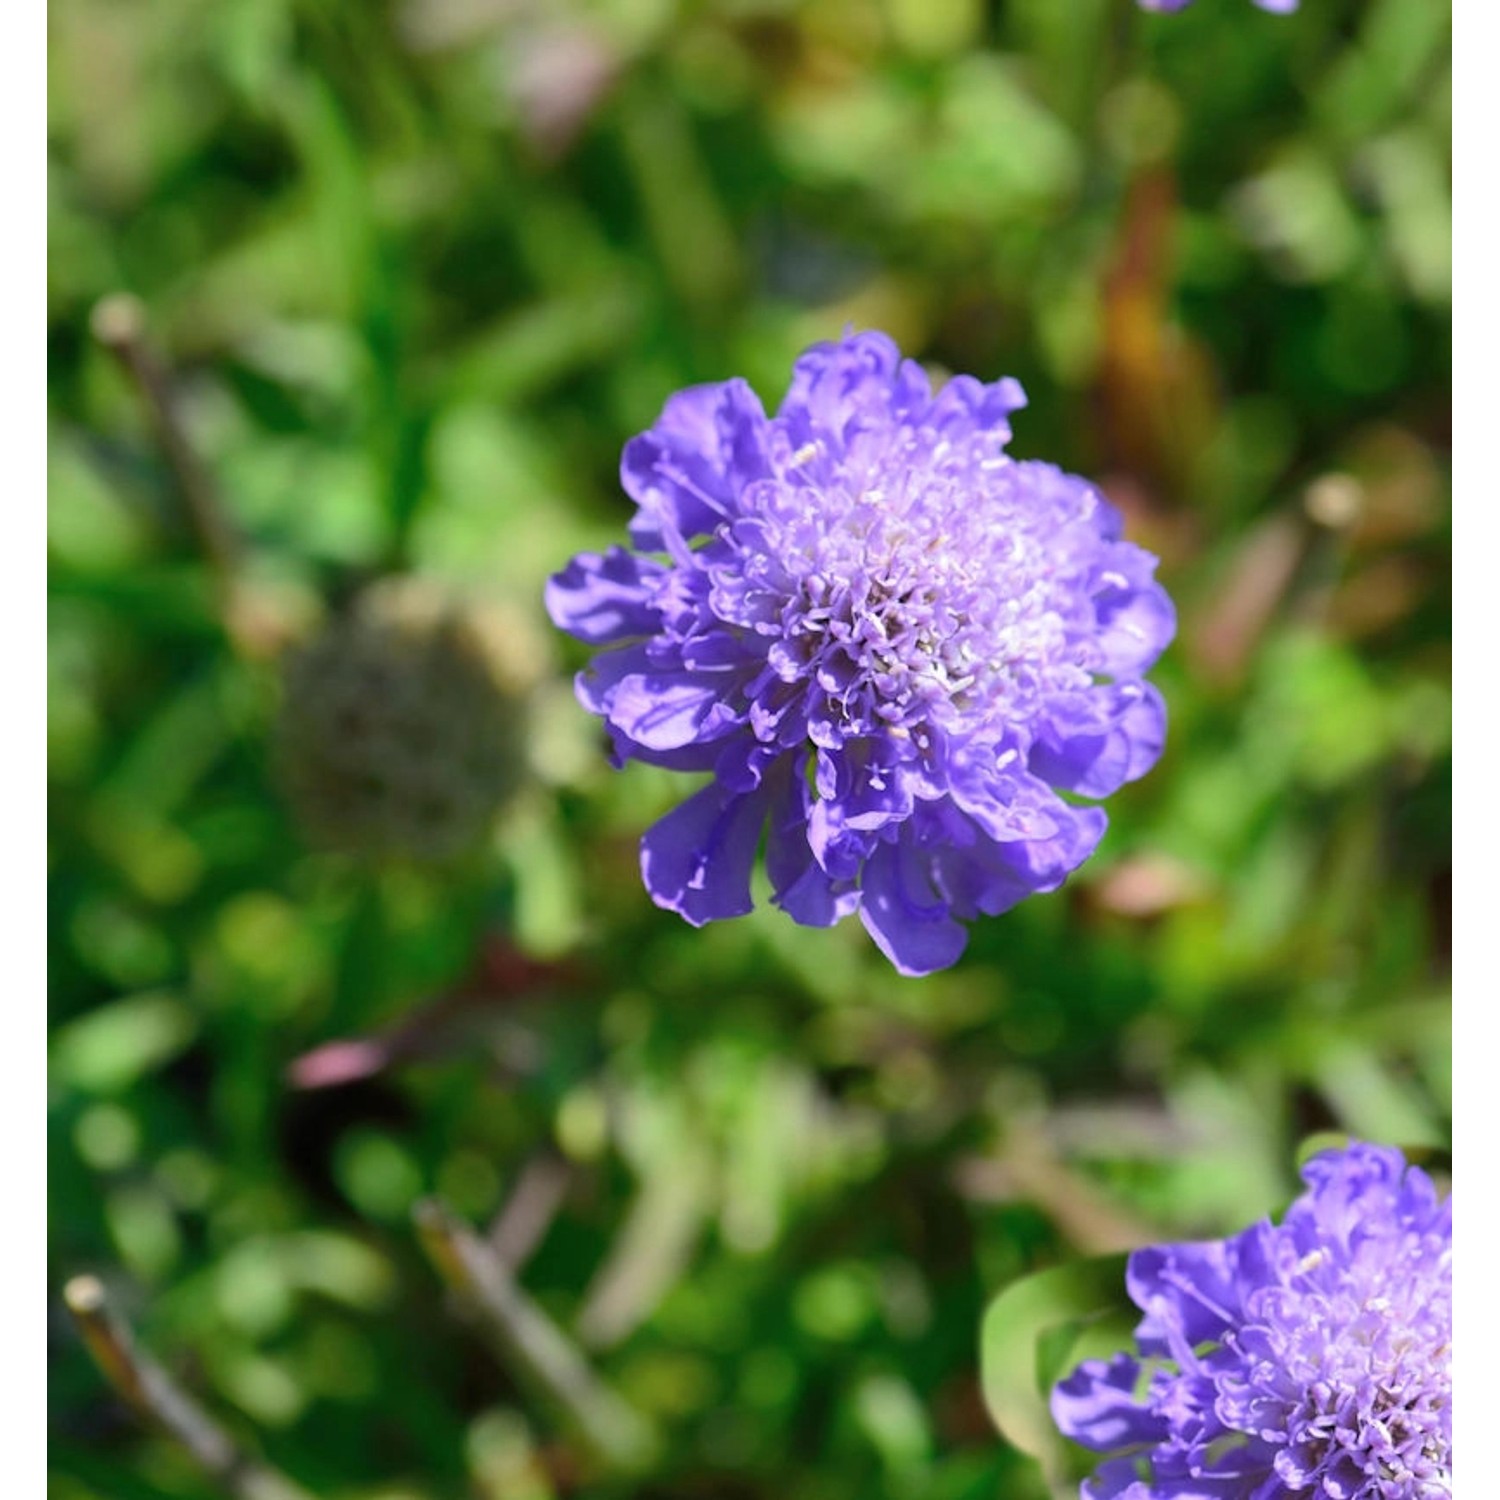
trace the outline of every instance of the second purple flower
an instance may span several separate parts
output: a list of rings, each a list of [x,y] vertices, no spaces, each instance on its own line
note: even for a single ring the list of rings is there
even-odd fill
[[[1155,558],[1121,538],[1120,517],[1092,485],[1051,465],[1009,457],[1010,414],[1026,403],[1018,383],[957,377],[934,393],[924,371],[876,332],[807,350],[773,418],[741,379],[688,389],[670,398],[655,426],[626,445],[621,481],[638,508],[629,528],[633,548],[578,556],[547,585],[547,607],[558,626],[603,650],[577,681],[580,700],[608,724],[616,758],[711,774],[711,780],[644,835],[641,870],[653,900],[697,925],[751,910],[751,871],[764,835],[772,900],[799,923],[825,927],[855,912],[900,973],[921,975],[953,964],[967,941],[963,922],[1056,887],[1093,852],[1107,824],[1103,810],[1066,801],[1059,792],[1099,799],[1148,770],[1161,752],[1166,719],[1160,694],[1142,678],[1175,633],[1174,607],[1153,576]]]

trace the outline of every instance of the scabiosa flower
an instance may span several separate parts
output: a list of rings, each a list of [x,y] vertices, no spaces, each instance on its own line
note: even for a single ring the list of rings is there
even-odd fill
[[[1126,1278],[1131,1299],[1146,1313],[1135,1332],[1139,1354],[1085,1363],[1053,1391],[1052,1410],[1063,1432],[1096,1451],[1114,1454],[1081,1489],[1085,1500],[1441,1500],[1451,1496],[1451,1200],[1439,1202],[1431,1180],[1392,1149],[1356,1144],[1312,1158],[1302,1171],[1307,1188],[1278,1227],[1265,1221],[1228,1240],[1150,1248],[1132,1254]]]
[[[751,910],[751,869],[764,832],[772,900],[802,924],[828,926],[854,911],[900,972],[921,975],[954,963],[967,941],[963,920],[1001,912],[1033,892],[1052,890],[1094,850],[1107,822],[1102,810],[1064,801],[1059,791],[1098,798],[1147,771],[1162,750],[1165,715],[1160,695],[1141,678],[1174,633],[1174,608],[1152,575],[1156,559],[1120,538],[1120,517],[1090,484],[1051,465],[1008,457],[1009,415],[1026,402],[1017,382],[954,378],[934,394],[922,369],[873,331],[813,347],[797,361],[789,392],[773,418],[741,379],[688,389],[670,398],[655,426],[625,446],[621,481],[638,508],[629,528],[634,549],[580,555],[548,584],[552,620],[585,642],[607,648],[576,681],[580,701],[607,722],[616,758],[712,774],[712,781],[649,830],[642,841],[642,873],[653,900],[697,925]]]

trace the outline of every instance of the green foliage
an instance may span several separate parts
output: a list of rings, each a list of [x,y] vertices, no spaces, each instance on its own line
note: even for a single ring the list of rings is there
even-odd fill
[[[1051,1477],[1057,1472],[1064,1443],[1049,1415],[1048,1398],[1053,1385],[1089,1355],[1079,1349],[1083,1333],[1110,1352],[1127,1346],[1136,1318],[1124,1290],[1127,1255],[1117,1254],[1081,1260],[1022,1278],[1005,1289],[986,1311],[981,1334],[981,1355],[985,1400],[999,1430],[1014,1446],[1040,1460]]]
[[[537,0],[484,7],[439,0],[55,0],[50,12],[50,1126],[54,1281],[96,1272],[157,1355],[224,1423],[315,1495],[354,1500],[637,1494],[679,1500],[1040,1500],[1037,1402],[1097,1253],[1155,1237],[1224,1234],[1287,1200],[1299,1140],[1332,1129],[1440,1149],[1449,1137],[1448,6],[1429,0],[1322,0],[1283,20],[1227,0],[1148,17],[1127,0]],[[636,872],[638,834],[681,796],[681,779],[643,766],[613,773],[538,608],[548,571],[621,533],[618,451],[678,386],[742,372],[774,401],[798,349],[852,322],[883,327],[933,365],[1026,383],[1015,448],[1099,478],[1180,602],[1181,636],[1158,672],[1173,718],[1164,761],[1114,800],[1102,853],[1061,892],[977,927],[962,965],[918,984],[895,977],[855,927],[809,932],[768,911],[696,932],[648,903]],[[315,837],[284,794],[285,667],[319,627],[395,576],[512,619],[528,676],[524,735],[475,801],[473,846],[435,862]],[[427,1194],[530,1253],[515,1274],[528,1299],[664,1440],[646,1479],[605,1475],[448,1302],[408,1219]],[[183,1451],[133,1423],[60,1319],[53,1347],[53,1486],[60,1497],[210,1497]],[[239,544],[216,557],[141,382],[90,331],[101,297],[138,296],[173,411]],[[991,1313],[982,1393],[978,1329],[997,1293],[1062,1287],[1007,1331]],[[449,701],[429,743],[455,751],[460,713]]]

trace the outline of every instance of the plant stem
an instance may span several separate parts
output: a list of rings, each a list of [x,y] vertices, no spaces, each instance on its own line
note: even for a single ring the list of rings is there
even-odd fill
[[[567,1191],[572,1176],[567,1161],[553,1150],[543,1149],[528,1160],[506,1202],[489,1227],[487,1238],[496,1255],[513,1275],[517,1274],[545,1236]]]
[[[508,1367],[564,1418],[600,1461],[616,1472],[638,1472],[650,1464],[658,1447],[655,1436],[642,1416],[600,1380],[575,1345],[518,1286],[491,1244],[457,1219],[443,1203],[431,1198],[416,1205],[413,1218],[424,1249],[444,1280],[474,1310]]]
[[[101,300],[94,308],[90,324],[97,340],[116,357],[143,397],[169,465],[180,489],[195,537],[222,585],[229,585],[240,561],[241,543],[211,476],[198,458],[184,426],[166,368],[152,346],[146,330],[145,310],[139,300],[128,293],[116,293]]]
[[[235,1500],[312,1500],[308,1493],[276,1471],[242,1453],[226,1432],[153,1360],[139,1348],[129,1327],[109,1304],[104,1288],[94,1276],[74,1277],[63,1290],[64,1301],[75,1320],[85,1344],[109,1384],[143,1419],[163,1430],[189,1452],[198,1463]]]

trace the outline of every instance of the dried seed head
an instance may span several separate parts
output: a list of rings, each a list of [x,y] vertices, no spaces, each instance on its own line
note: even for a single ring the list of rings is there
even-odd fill
[[[276,739],[279,777],[299,821],[313,842],[363,859],[443,862],[471,851],[483,841],[501,810],[525,780],[526,703],[547,653],[527,619],[496,604],[457,601],[423,579],[385,581],[366,590],[350,609],[285,658],[283,702]]]

